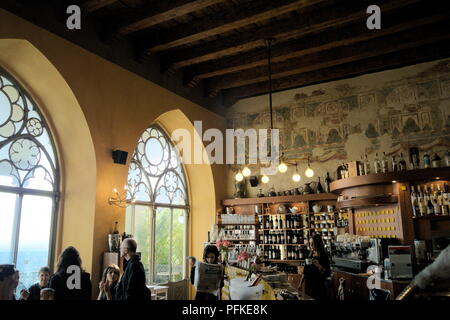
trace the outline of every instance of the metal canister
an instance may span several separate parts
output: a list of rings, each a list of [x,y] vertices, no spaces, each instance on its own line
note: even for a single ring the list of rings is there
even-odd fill
[[[426,256],[426,244],[424,240],[414,240],[415,253],[417,261],[426,261],[427,257]]]

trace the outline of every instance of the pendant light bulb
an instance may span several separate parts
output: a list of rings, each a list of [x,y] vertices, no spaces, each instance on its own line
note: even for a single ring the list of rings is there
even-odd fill
[[[244,169],[242,171],[243,176],[246,177],[250,176],[251,172],[251,171],[248,167],[244,167]]]
[[[308,165],[308,167],[305,172],[305,176],[309,178],[313,177],[314,175],[314,173],[313,169],[311,169]]]
[[[267,184],[269,181],[270,180],[268,176],[266,175],[264,175],[261,180],[264,184]]]
[[[295,182],[299,182],[301,180],[301,176],[297,173],[296,173],[292,176],[292,180]]]
[[[235,179],[238,183],[239,182],[243,181],[244,177],[242,173],[240,171],[235,175]]]
[[[278,167],[278,169],[280,173],[284,173],[286,172],[288,168],[286,164],[283,162],[281,162]]]

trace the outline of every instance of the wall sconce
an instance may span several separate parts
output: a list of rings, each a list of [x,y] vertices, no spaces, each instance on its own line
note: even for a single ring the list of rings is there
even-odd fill
[[[108,203],[111,205],[115,205],[122,208],[125,208],[131,204],[133,204],[137,201],[134,197],[130,200],[132,201],[127,202],[126,197],[127,192],[128,188],[125,184],[124,189],[125,191],[121,193],[118,192],[117,188],[114,188],[113,191],[114,195],[108,198]]]

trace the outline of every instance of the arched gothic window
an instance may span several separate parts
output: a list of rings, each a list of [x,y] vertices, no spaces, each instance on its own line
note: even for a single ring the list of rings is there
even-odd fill
[[[189,207],[186,179],[179,155],[166,133],[157,125],[153,125],[144,131],[138,142],[131,161],[128,176],[128,187],[127,198],[136,200],[133,204],[127,207],[126,226],[126,231],[134,236],[138,244],[138,250],[141,254],[141,259],[146,271],[147,283],[162,283],[179,281],[185,279],[186,268],[185,261],[187,238],[187,222]]]
[[[20,272],[20,281],[26,286],[30,285],[38,280],[38,272],[41,267],[46,266],[52,267],[54,246],[56,230],[56,221],[57,203],[59,195],[59,171],[57,158],[52,137],[47,125],[37,106],[19,84],[9,75],[0,68],[0,264],[13,263]]]

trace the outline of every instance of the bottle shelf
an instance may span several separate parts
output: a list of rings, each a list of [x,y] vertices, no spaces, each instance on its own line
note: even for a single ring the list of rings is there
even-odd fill
[[[433,215],[429,216],[423,216],[413,217],[413,220],[450,220],[450,215]]]
[[[305,262],[305,260],[290,260],[284,259],[286,260],[278,259],[277,260],[271,259],[263,259],[264,262],[276,262],[280,263],[295,262]]]
[[[235,225],[242,226],[254,226],[260,224],[258,223],[220,223],[216,225],[221,226],[237,226]]]
[[[310,228],[291,228],[275,229],[264,229],[260,228],[259,230],[266,231],[288,231],[305,230]]]
[[[275,246],[280,245],[287,246],[285,245],[290,246],[307,246],[304,244],[261,244],[259,245],[266,246]]]
[[[441,167],[439,168],[430,168],[418,169],[394,172],[371,174],[346,178],[331,182],[330,188],[333,193],[340,194],[343,189],[351,188],[375,184],[389,184],[394,182],[417,181],[429,181],[437,179],[445,179],[450,177],[450,167]]]

